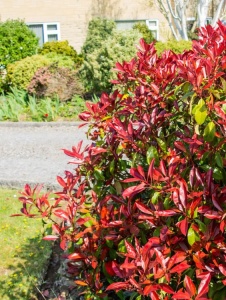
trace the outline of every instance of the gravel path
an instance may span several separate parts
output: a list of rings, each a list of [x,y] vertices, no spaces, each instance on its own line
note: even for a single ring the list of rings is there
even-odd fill
[[[71,157],[66,156],[61,149],[71,149],[72,146],[77,144],[80,140],[84,140],[84,144],[88,143],[85,133],[87,129],[87,125],[79,129],[77,125],[81,124],[77,122],[58,123],[60,122],[46,123],[17,123],[5,122],[0,124],[0,186],[7,186],[15,188],[22,188],[25,183],[34,184],[39,183],[43,183],[47,189],[59,189],[59,186],[56,180],[56,175],[64,176],[64,170],[72,170],[76,166],[67,162],[71,160]]]

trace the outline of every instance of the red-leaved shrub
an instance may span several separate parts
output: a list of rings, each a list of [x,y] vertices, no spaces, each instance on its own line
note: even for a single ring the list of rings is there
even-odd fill
[[[23,203],[22,214],[33,218],[31,207],[36,205],[42,218],[59,218],[62,222],[53,221],[53,234],[44,238],[50,240],[60,238],[62,248],[68,251],[68,270],[75,282],[85,293],[86,299],[112,299],[143,299],[161,300],[174,299],[226,299],[226,241],[225,237],[226,221],[226,104],[225,96],[226,88],[226,27],[220,22],[215,29],[210,26],[201,28],[198,41],[194,41],[192,49],[179,55],[167,50],[159,57],[153,44],[147,45],[142,39],[137,56],[129,62],[117,63],[118,80],[113,83],[119,88],[111,94],[102,94],[99,103],[87,103],[87,111],[80,116],[83,121],[90,122],[88,136],[94,142],[83,149],[81,142],[70,150],[63,150],[79,164],[73,173],[66,171],[65,178],[57,177],[58,181],[62,188],[53,204],[46,197],[37,195],[37,188],[33,190],[27,185],[20,199]]]

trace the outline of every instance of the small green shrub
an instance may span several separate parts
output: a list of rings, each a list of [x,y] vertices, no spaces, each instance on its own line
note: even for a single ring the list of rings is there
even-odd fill
[[[112,69],[117,61],[121,62],[125,60],[129,60],[135,55],[136,51],[135,45],[139,43],[139,39],[141,38],[141,34],[136,30],[126,30],[124,31],[114,30],[111,36],[108,37],[107,40],[103,40],[99,47],[91,53],[86,55],[84,61],[83,65],[79,72],[86,90],[87,91],[95,93],[99,93],[101,91],[109,91],[112,87],[112,83],[109,81],[116,78],[115,73]]]
[[[103,19],[99,18],[97,18],[90,21],[88,27],[87,36],[84,44],[82,48],[82,54],[84,55],[92,53],[94,51],[100,47],[102,47],[103,41],[105,41],[112,34],[114,29],[116,29],[116,25],[114,21],[112,20]]]
[[[31,56],[35,54],[38,46],[38,39],[36,36],[27,26],[22,20],[8,20],[5,22],[0,22],[0,39],[1,43],[0,52],[0,65],[5,67],[9,64],[22,59],[28,56]]]
[[[70,69],[57,66],[57,64],[54,64],[47,67],[43,67],[38,69],[34,75],[27,89],[28,93],[34,95],[38,98],[47,97],[52,97],[57,96],[61,102],[70,100],[76,94],[82,94],[83,90],[75,71],[70,70]]]
[[[62,55],[65,57],[69,57],[73,60],[77,67],[81,65],[83,60],[81,55],[78,55],[75,49],[70,45],[69,45],[68,41],[52,41],[50,42],[46,42],[41,49],[38,50],[39,54],[55,53],[58,54]]]
[[[52,64],[56,64],[60,67],[66,67],[70,69],[75,69],[75,63],[69,56],[65,56],[54,53],[49,53],[45,55],[38,54],[30,57],[28,57],[13,64],[8,65],[7,70],[7,82],[9,86],[15,87],[26,90],[32,78],[37,70],[42,67],[48,66]]]
[[[190,50],[192,46],[192,42],[190,41],[181,40],[179,41],[174,40],[170,40],[166,42],[156,42],[155,47],[157,51],[158,55],[166,50],[171,50],[175,53],[181,53],[185,50]]]
[[[151,31],[149,30],[148,26],[144,23],[136,23],[135,25],[134,23],[133,29],[137,30],[142,34],[142,38],[146,41],[145,42],[149,44],[155,40],[153,36]]]

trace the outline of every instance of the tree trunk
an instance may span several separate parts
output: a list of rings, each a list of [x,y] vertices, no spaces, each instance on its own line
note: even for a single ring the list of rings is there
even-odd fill
[[[208,16],[208,9],[210,2],[210,0],[199,0],[197,6],[198,23],[198,27],[202,27],[206,25],[206,20]]]
[[[226,2],[225,0],[221,0],[216,11],[212,21],[212,24],[210,25],[215,26],[217,22],[220,18],[220,14],[222,10],[226,3]]]

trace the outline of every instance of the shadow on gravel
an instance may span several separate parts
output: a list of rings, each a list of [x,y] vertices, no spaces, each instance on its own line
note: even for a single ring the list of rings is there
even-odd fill
[[[15,259],[15,265],[8,265],[8,270],[10,274],[6,279],[0,278],[0,298],[6,300],[29,300],[46,299],[42,297],[36,296],[41,293],[38,293],[39,287],[42,282],[47,270],[49,264],[52,247],[51,243],[41,240],[39,235],[39,237],[28,239],[26,243],[19,249],[14,257]]]

